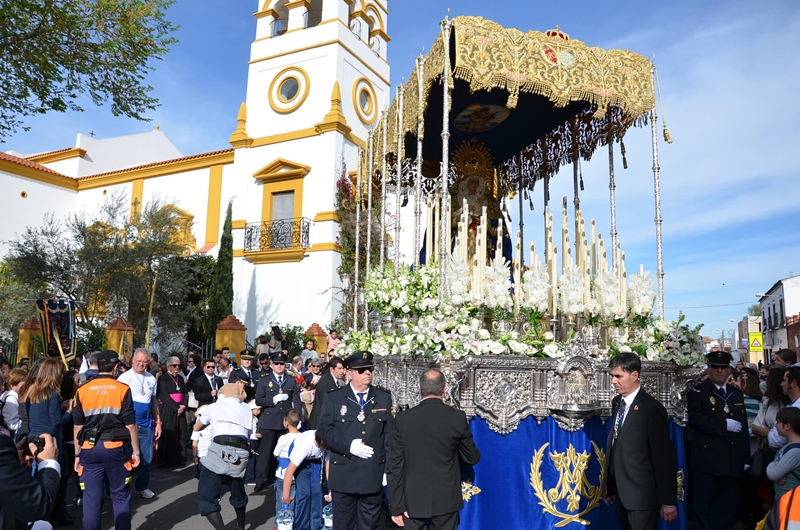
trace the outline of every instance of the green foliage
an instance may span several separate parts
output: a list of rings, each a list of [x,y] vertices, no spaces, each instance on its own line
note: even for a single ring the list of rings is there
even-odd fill
[[[130,201],[124,193],[114,193],[101,206],[98,213],[91,217],[82,212],[61,220],[52,213],[45,214],[44,223],[38,227],[27,227],[24,233],[10,243],[10,251],[6,258],[9,274],[18,282],[30,286],[35,297],[61,296],[79,301],[77,314],[78,326],[91,335],[103,327],[103,314],[110,320],[123,315],[142,333],[146,327],[147,312],[155,275],[164,273],[166,281],[160,281],[155,289],[171,288],[166,296],[157,295],[153,316],[159,328],[176,332],[184,331],[189,293],[195,287],[185,282],[180,289],[175,277],[169,274],[173,260],[179,260],[184,247],[181,237],[186,224],[177,211],[156,196],[142,208],[135,204],[132,215]],[[94,345],[99,341],[95,338],[90,340]]]
[[[282,332],[287,345],[290,358],[295,355],[297,355],[304,349],[305,341],[309,338],[313,338],[313,337],[305,335],[303,326],[286,324],[277,324]],[[270,330],[262,334],[269,340],[271,340],[272,336],[271,330]]]
[[[36,316],[36,311],[33,303],[24,301],[25,298],[32,298],[36,292],[29,286],[18,281],[11,275],[7,265],[4,261],[0,261],[0,337],[10,338],[16,336],[20,325],[32,317]]]
[[[153,88],[143,83],[147,73],[154,70],[151,59],[161,59],[176,41],[171,35],[177,28],[165,19],[166,10],[176,0],[1,0],[0,5],[0,97],[0,141],[20,129],[27,130],[21,118],[52,111],[83,110],[77,101],[87,96],[95,106],[110,102],[112,114],[145,120],[144,114],[158,107],[158,100],[150,95]]]
[[[229,201],[215,268],[210,284],[208,309],[210,326],[209,331],[209,338],[214,335],[217,324],[232,313],[233,296],[233,247],[232,224],[232,205]]]
[[[748,309],[748,315],[754,317],[761,316],[761,306],[758,304],[752,304]]]

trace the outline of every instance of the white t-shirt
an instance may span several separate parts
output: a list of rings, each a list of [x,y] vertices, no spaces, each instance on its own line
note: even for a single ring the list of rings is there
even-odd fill
[[[212,428],[207,428],[201,431],[192,431],[190,438],[193,441],[198,441],[197,456],[201,459],[206,456],[209,447],[213,440]],[[198,419],[201,417],[198,414]]]
[[[289,454],[289,458],[292,463],[299,467],[305,460],[310,460],[320,458],[325,459],[328,453],[315,444],[315,430],[309,430],[302,433],[294,440],[294,446]]]
[[[120,375],[117,380],[129,386],[131,390],[132,398],[134,402],[150,404],[152,398],[157,396],[157,379],[150,372],[146,371],[141,375],[137,374],[132,370],[128,370]]]
[[[298,432],[299,433],[287,433],[279,437],[273,455],[279,459],[275,477],[283,480],[285,471],[288,466],[289,448],[294,440],[302,434]]]
[[[222,396],[218,401],[208,406],[198,420],[211,428],[204,430],[211,430],[214,436],[225,435],[242,436],[249,438],[251,433],[252,417],[251,409],[249,404],[243,403],[236,398]]]
[[[3,418],[7,426],[11,429],[15,431],[20,428],[22,421],[19,412],[18,393],[13,390],[9,390],[2,393],[0,400],[4,401],[5,405],[3,407]]]

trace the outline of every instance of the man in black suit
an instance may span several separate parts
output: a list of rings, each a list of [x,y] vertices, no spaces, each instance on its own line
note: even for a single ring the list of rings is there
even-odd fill
[[[316,429],[320,418],[326,394],[339,388],[345,385],[345,370],[342,360],[337,357],[332,357],[328,364],[328,372],[321,377],[315,389],[315,393],[314,404],[307,425],[308,429]]]
[[[187,389],[191,389],[194,393],[195,398],[198,402],[198,406],[208,405],[216,401],[218,391],[224,385],[220,377],[214,375],[216,365],[213,360],[209,359],[203,361],[203,369],[201,374],[187,382]]]
[[[271,360],[272,376],[260,379],[255,398],[257,406],[261,408],[259,423],[259,432],[261,436],[259,444],[259,457],[257,463],[255,492],[259,492],[275,481],[275,471],[277,462],[273,455],[278,438],[283,434],[287,432],[283,425],[284,415],[289,410],[294,409],[302,412],[302,404],[300,400],[300,391],[294,378],[285,373],[285,365],[288,361],[287,353],[281,352],[272,353]]]
[[[253,367],[254,352],[248,350],[244,350],[240,353],[241,367],[231,372],[229,382],[234,382],[241,380],[246,382],[245,390],[247,395],[246,402],[250,402],[254,398],[261,376],[260,372]]]
[[[687,392],[688,425],[692,431],[691,440],[690,463],[693,476],[693,497],[697,530],[730,529],[734,526],[739,485],[749,460],[749,434],[743,393],[737,388],[726,384],[731,371],[732,354],[722,351],[707,354],[708,378],[699,385],[696,390]]]
[[[667,413],[663,405],[643,390],[638,382],[642,364],[638,354],[629,352],[617,355],[609,364],[612,383],[618,394],[612,401],[612,427],[607,440],[608,463],[605,469],[601,487],[608,505],[616,502],[616,515],[622,530],[655,530],[658,526],[659,513],[668,524],[677,517],[677,478],[675,450],[669,436]]]
[[[419,530],[424,529],[429,518],[431,530],[456,530],[459,522],[459,510],[463,507],[459,466],[477,465],[481,454],[476,446],[464,412],[446,405],[443,401],[446,388],[444,375],[439,370],[431,369],[422,374],[419,387],[422,400],[417,406],[399,413],[396,418],[391,438],[391,446],[387,468],[388,493],[393,522],[398,526]]]
[[[373,367],[373,353],[362,351],[345,358],[343,362],[351,383],[326,395],[317,431],[324,442],[330,447],[328,484],[332,493],[333,507],[333,523],[335,528],[347,530],[373,530],[379,527],[383,481],[393,422],[391,393],[371,385]]]
[[[45,442],[44,447],[36,457],[38,468],[35,478],[21,463],[17,448],[11,438],[4,435],[0,435],[0,497],[0,529],[27,529],[30,523],[39,520],[46,520],[57,497],[60,479],[60,467],[57,461],[58,455],[55,440],[48,434],[39,435]],[[30,444],[31,454],[35,454],[36,447]]]

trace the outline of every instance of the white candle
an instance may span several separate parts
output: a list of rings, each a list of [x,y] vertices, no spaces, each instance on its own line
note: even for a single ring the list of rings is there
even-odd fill
[[[550,271],[551,288],[550,291],[550,312],[554,319],[557,315],[558,310],[557,307],[557,280],[556,265],[558,253],[558,248],[553,246],[553,260],[549,267]]]
[[[503,255],[503,219],[498,219],[497,238],[495,260],[501,263],[504,261]]]
[[[433,214],[434,218],[434,225],[435,229],[434,238],[434,259],[438,260],[439,256],[440,240],[440,203],[438,193],[434,199],[434,210]]]
[[[516,245],[516,260],[514,268],[514,274],[515,286],[514,290],[515,298],[515,316],[518,318],[521,299],[522,286],[521,281],[521,276],[520,261],[522,253],[522,241],[521,232],[517,230]]]

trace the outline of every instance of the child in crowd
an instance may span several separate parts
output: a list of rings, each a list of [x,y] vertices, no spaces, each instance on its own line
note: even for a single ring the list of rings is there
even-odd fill
[[[274,451],[274,455],[278,461],[276,472],[275,491],[276,489],[276,514],[280,512],[283,504],[284,488],[284,474],[289,465],[289,458],[290,448],[295,440],[300,434],[298,427],[301,420],[300,412],[293,409],[286,412],[283,422],[284,427],[289,432],[279,437]],[[291,486],[291,495],[293,496],[295,490],[290,476],[289,483]],[[294,503],[286,503],[290,505],[290,510],[294,509]]]
[[[768,465],[766,470],[768,478],[774,482],[775,499],[776,505],[782,495],[800,485],[800,409],[793,407],[787,407],[778,411],[776,418],[776,427],[779,433],[787,439],[788,443],[778,451],[774,461]]]
[[[336,330],[332,329],[329,336],[327,344],[327,350],[329,354],[338,346],[341,341],[338,337],[338,334]]]
[[[317,430],[309,430],[295,438],[289,453],[289,463],[284,473],[283,481],[282,500],[283,504],[289,504],[294,502],[294,530],[314,530],[322,519],[323,500],[321,483],[323,462],[329,467],[328,452],[329,448],[317,434]],[[294,492],[290,491],[290,485],[294,477]]]
[[[256,486],[256,476],[259,442],[262,435],[258,431],[259,413],[260,415],[261,408],[256,405],[254,399],[249,403],[253,416],[253,420],[249,443],[252,452],[248,463],[245,478],[246,485]]]

